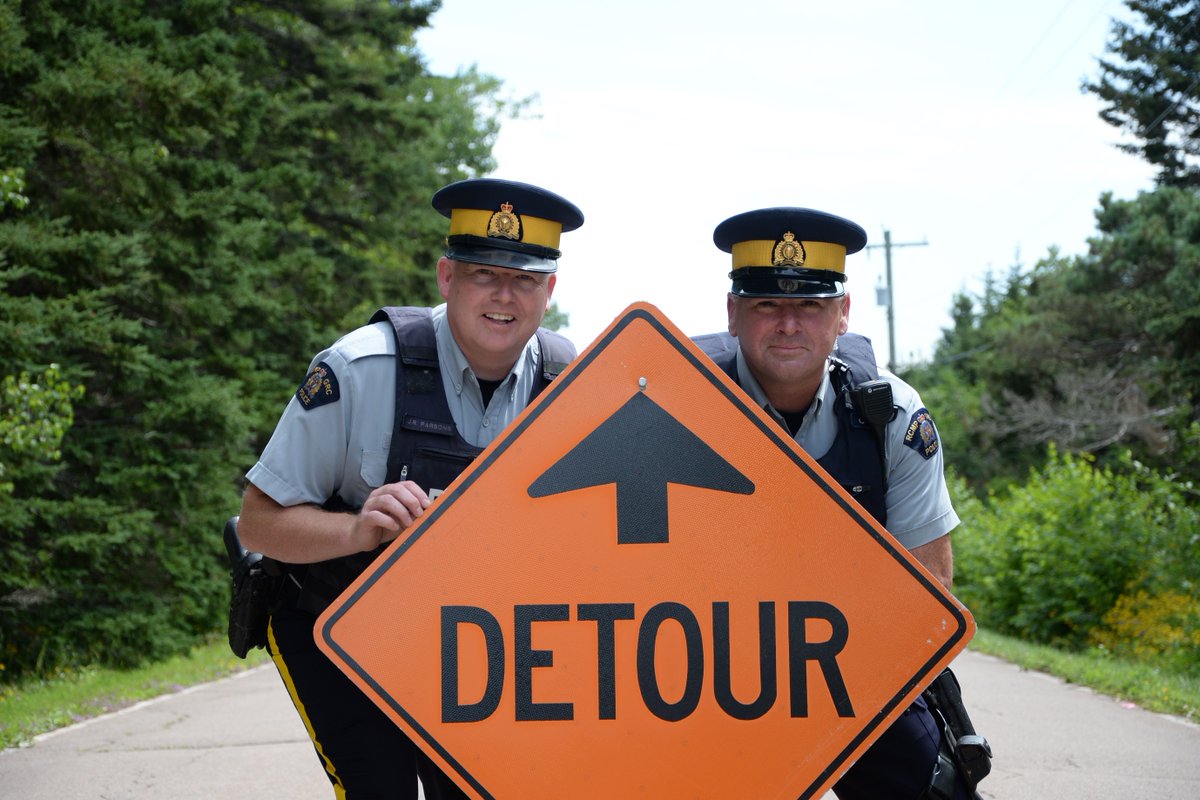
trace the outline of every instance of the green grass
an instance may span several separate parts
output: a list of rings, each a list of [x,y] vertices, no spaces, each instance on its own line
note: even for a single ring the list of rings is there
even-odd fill
[[[224,636],[211,641],[193,649],[189,654],[131,670],[90,667],[62,673],[46,679],[11,685],[0,685],[0,749],[27,744],[34,736],[189,686],[223,677],[268,661],[265,650],[253,650],[245,661],[232,655]]]
[[[1193,721],[1200,721],[1200,679],[1194,672],[1190,675],[1142,662],[1117,658],[1098,649],[1076,654],[1046,646],[1033,644],[980,629],[970,644],[972,650],[993,655],[1022,667],[1055,675],[1071,683],[1086,686],[1098,692],[1132,702],[1148,710],[1181,716]]]
[[[156,696],[237,672],[267,662],[266,652],[255,649],[245,661],[233,657],[223,637],[194,649],[190,654],[129,671],[91,667],[39,681],[0,687],[0,749],[28,743],[34,736]],[[1200,720],[1200,680],[1139,662],[1124,661],[1100,652],[1069,653],[980,630],[969,646],[972,650],[997,656],[1025,668],[1046,672],[1106,694],[1122,698],[1154,711],[1174,714],[1193,720]]]

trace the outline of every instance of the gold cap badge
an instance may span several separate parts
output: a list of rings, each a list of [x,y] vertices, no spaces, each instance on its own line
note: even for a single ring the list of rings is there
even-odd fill
[[[520,239],[521,229],[520,217],[513,213],[513,207],[511,203],[505,202],[500,205],[500,210],[492,214],[488,224],[487,236],[516,240]]]
[[[796,241],[794,232],[785,232],[781,240],[776,245],[773,252],[772,266],[803,266],[805,262],[806,252],[802,242]]]

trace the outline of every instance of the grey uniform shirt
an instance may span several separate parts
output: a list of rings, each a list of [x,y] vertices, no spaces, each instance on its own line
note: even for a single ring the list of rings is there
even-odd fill
[[[900,408],[896,418],[887,426],[885,446],[889,467],[886,499],[887,529],[902,545],[911,550],[949,533],[960,521],[952,507],[944,475],[943,455],[940,444],[929,457],[905,442],[911,426],[918,424],[925,409],[917,392],[909,385],[891,373],[881,369],[880,376],[891,384],[894,404]],[[835,413],[836,394],[827,370],[813,403],[805,414],[794,440],[814,459],[820,459],[830,450],[839,431]],[[737,371],[742,388],[786,429],[782,416],[770,405],[765,393],[749,369],[739,348],[737,355]]]
[[[385,480],[395,404],[396,343],[392,325],[385,321],[355,329],[313,358],[308,376],[321,375],[325,383],[325,398],[306,407],[293,395],[258,461],[247,474],[247,479],[280,505],[321,504],[336,494],[356,508]],[[459,433],[467,442],[482,448],[495,439],[526,406],[540,363],[538,338],[532,337],[485,409],[478,382],[450,331],[444,304],[432,310],[442,379],[448,405]],[[427,491],[445,487],[421,487]]]

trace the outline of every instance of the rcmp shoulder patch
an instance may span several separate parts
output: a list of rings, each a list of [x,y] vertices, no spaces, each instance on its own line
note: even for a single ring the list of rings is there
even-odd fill
[[[296,397],[304,409],[308,410],[337,401],[340,395],[337,379],[331,368],[324,362],[319,362],[310,372],[296,392]]]
[[[936,455],[940,447],[937,430],[931,415],[926,408],[922,407],[913,413],[905,432],[904,441],[905,445],[920,453],[924,459],[929,459]]]

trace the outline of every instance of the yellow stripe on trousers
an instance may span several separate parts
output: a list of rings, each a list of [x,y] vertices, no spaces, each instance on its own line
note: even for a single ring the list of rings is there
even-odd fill
[[[302,701],[299,696],[290,673],[277,644],[272,626],[273,620],[268,623],[268,635],[269,647],[272,658],[287,688],[289,694],[304,724],[308,734],[334,787],[335,800],[344,800],[346,796],[345,788],[332,762],[325,754],[312,726]]]

